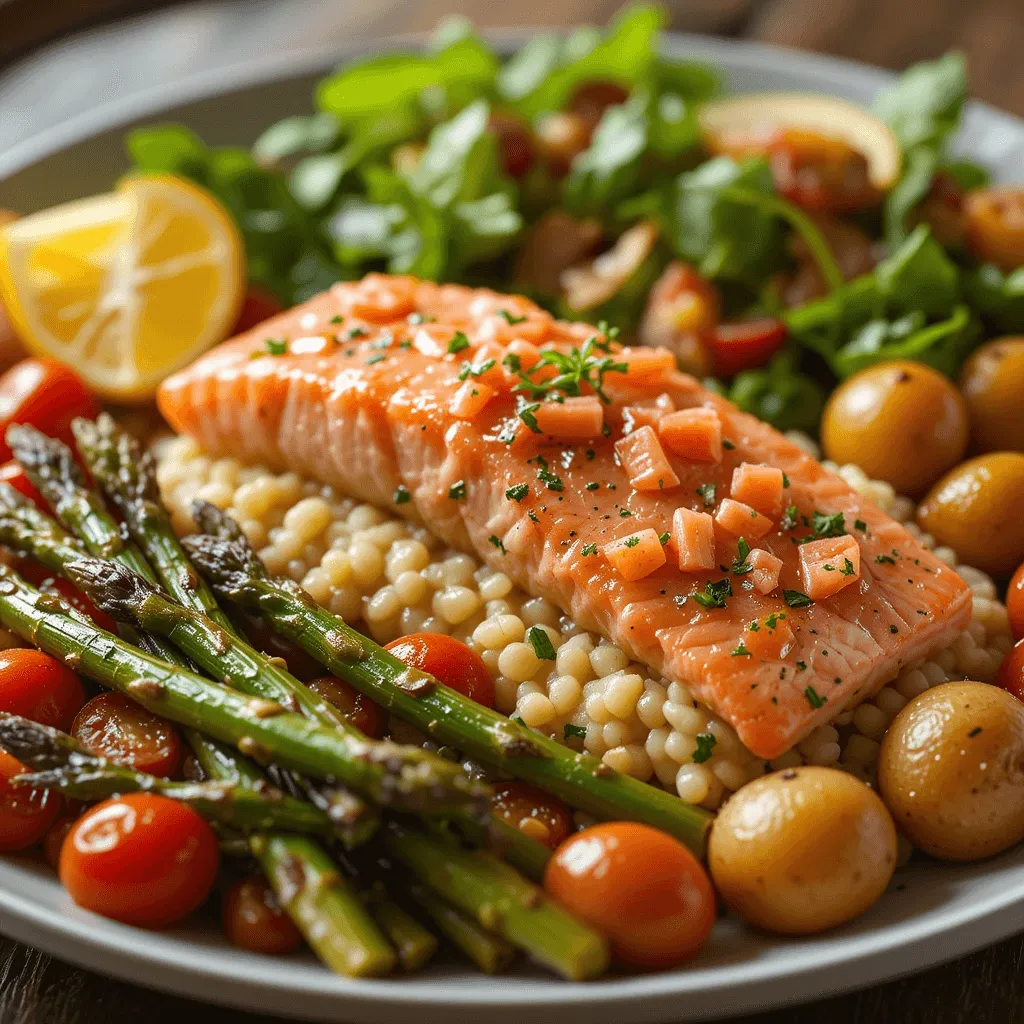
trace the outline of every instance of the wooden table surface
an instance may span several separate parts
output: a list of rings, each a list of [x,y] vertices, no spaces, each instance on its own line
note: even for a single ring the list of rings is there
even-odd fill
[[[1024,8],[1019,0],[829,0],[668,0],[674,28],[757,39],[836,54],[896,69],[956,47],[969,56],[973,95],[1024,116]],[[1024,937],[1018,937],[971,956],[905,980],[793,1009],[743,1018],[750,1024],[1018,1024],[1024,1017]],[[198,1024],[258,1024],[272,1019],[206,1006],[114,981],[69,966],[19,944],[0,938],[0,1024],[105,1024],[113,1020],[129,1024],[180,1024],[185,1018]],[[485,25],[604,21],[620,4],[615,0],[578,0],[557,6],[534,0],[498,6],[491,0],[377,0],[359,5],[359,25],[369,34],[428,29],[440,15],[457,9]],[[0,71],[40,45],[77,29],[160,6],[159,0],[0,0]]]

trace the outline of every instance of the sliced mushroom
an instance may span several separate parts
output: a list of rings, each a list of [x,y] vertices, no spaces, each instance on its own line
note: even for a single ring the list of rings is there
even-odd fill
[[[596,252],[602,241],[602,228],[596,220],[577,220],[561,210],[552,210],[544,215],[526,235],[516,260],[515,277],[517,284],[534,293],[553,297],[561,293],[561,280],[563,273]]]
[[[653,251],[659,235],[658,225],[651,221],[641,221],[623,233],[612,247],[601,253],[588,263],[570,267],[561,274],[561,284],[565,301],[570,309],[581,312],[595,308],[613,298],[623,286],[644,263]]]

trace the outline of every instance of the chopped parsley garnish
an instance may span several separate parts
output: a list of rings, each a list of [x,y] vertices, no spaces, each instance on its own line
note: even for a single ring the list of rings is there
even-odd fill
[[[726,438],[723,438],[722,443],[724,449],[730,451],[735,449],[735,444],[730,440]]]
[[[555,660],[556,653],[550,638],[544,628],[538,625],[533,625],[526,633],[526,639],[530,644],[538,658],[542,660]]]
[[[806,594],[795,590],[783,589],[783,597],[788,606],[795,608],[802,608],[811,606],[814,602]]]
[[[876,563],[883,564],[895,565],[895,559],[888,555],[878,554],[875,559]]]
[[[812,513],[811,526],[814,533],[800,539],[801,544],[816,540],[843,536],[847,535],[843,513],[839,512],[829,515],[816,510]]]
[[[357,326],[350,329],[346,332],[346,338],[349,340],[355,340],[360,338],[369,337],[369,331],[361,326]]]
[[[769,630],[773,630],[776,626],[778,621],[785,618],[785,613],[777,614],[773,612],[765,618],[765,625]]]
[[[854,524],[855,529],[861,532],[867,532],[867,525],[864,521],[859,519],[855,519]]]
[[[610,399],[603,389],[604,376],[609,372],[628,373],[628,365],[607,354],[597,356],[594,351],[609,352],[609,344],[600,342],[595,334],[579,348],[574,347],[566,352],[544,350],[538,363],[524,374],[518,367],[513,372],[518,372],[520,379],[514,390],[528,392],[535,399],[557,393],[567,396],[580,396],[582,384],[589,386],[605,404],[610,404]],[[557,372],[553,378],[534,382],[530,375],[539,370],[552,366]]]
[[[512,372],[519,373],[522,367],[520,356],[514,353],[508,353],[502,361],[503,365]]]
[[[785,509],[781,523],[782,528],[786,530],[792,530],[798,525],[798,509],[795,504],[791,504]]]
[[[822,568],[825,571],[831,572],[835,571],[835,567],[829,563],[825,563]]]
[[[275,356],[281,356],[287,354],[287,343],[286,339],[268,338],[265,341],[266,349],[269,354]]]
[[[808,686],[804,692],[805,697],[812,708],[819,709],[825,705],[826,699],[817,694],[812,685]]]
[[[488,539],[489,543],[499,549],[503,554],[507,553],[502,540],[495,535],[491,535]]]
[[[803,661],[797,661],[796,665],[797,665],[798,670],[802,671],[807,669],[807,663]]]
[[[379,353],[372,356],[366,360],[366,365],[374,365],[383,361],[387,356],[383,353]]]
[[[558,492],[563,491],[563,482],[559,477],[549,471],[547,462],[544,457],[537,455],[537,462],[539,467],[538,474],[538,480],[546,486],[550,490]]]
[[[747,560],[751,550],[749,545],[743,537],[740,537],[737,544],[737,555],[733,560],[731,566],[731,570],[733,574],[740,575],[751,572],[753,567]]]
[[[396,504],[403,504],[411,501],[411,495],[408,489],[403,485],[399,485],[395,491],[393,497],[393,502]]]
[[[539,524],[540,520],[536,513],[531,509],[527,513],[530,520],[535,523]]]
[[[790,487],[790,481],[787,474],[783,471],[782,477],[783,483],[783,487],[786,488]]]
[[[585,489],[589,491],[593,491],[599,489],[600,485],[597,481],[590,481],[585,485]]]
[[[458,481],[449,488],[448,497],[453,500],[462,500],[466,495],[466,486],[464,480]]]
[[[497,310],[497,315],[501,317],[510,325],[516,325],[524,322],[527,320],[527,316],[515,316],[505,309]]]
[[[698,733],[695,738],[697,744],[692,756],[693,763],[703,764],[712,757],[712,753],[718,739],[711,733]]]
[[[752,657],[752,653],[747,649],[741,639],[737,647],[734,648],[731,652],[731,656],[743,656]]]
[[[340,324],[344,322],[344,317],[338,314],[336,314],[330,318],[329,322],[332,324]]]
[[[566,723],[563,728],[563,741],[567,741],[573,738],[585,738],[587,731],[585,727],[575,725],[570,723]]]
[[[447,345],[447,352],[450,354],[456,354],[470,347],[470,342],[467,336],[461,331],[456,331],[454,335]]]
[[[659,534],[659,542],[663,545],[667,544],[670,539],[671,534],[667,531]]]
[[[511,717],[511,721],[525,728],[529,728],[524,721],[521,716],[516,715]]]
[[[845,576],[855,576],[855,571],[854,566],[849,558],[845,558],[843,567],[840,570],[841,574]]]
[[[505,490],[505,497],[510,500],[521,502],[526,497],[529,492],[529,485],[525,483],[518,483]]]
[[[597,553],[597,545],[594,543],[590,543],[583,546],[581,550],[581,554],[585,556],[593,555]]]
[[[889,628],[891,634],[898,634],[899,630],[898,626],[892,624]]]
[[[535,413],[540,407],[540,403],[528,404],[524,403],[520,403],[517,409],[517,414],[520,420],[534,433],[542,433],[537,423]]]
[[[731,581],[727,578],[715,582],[708,580],[703,593],[694,593],[693,598],[701,607],[707,609],[727,607],[726,599],[733,595]]]
[[[408,315],[407,320],[408,323],[413,326],[418,326],[428,322],[434,319],[423,315],[423,313],[415,312]]]
[[[640,538],[636,534],[625,539],[624,546],[628,548],[632,548],[636,546],[640,543]]]
[[[624,518],[633,516],[633,512],[626,508],[622,508],[619,512],[619,516]]]
[[[493,368],[496,364],[494,359],[488,359],[477,367],[468,362],[464,362],[458,377],[459,381],[466,381],[470,376],[475,377],[479,377]]]
[[[705,507],[711,507],[715,504],[716,489],[716,485],[712,483],[705,483],[696,488],[696,492],[702,499]]]

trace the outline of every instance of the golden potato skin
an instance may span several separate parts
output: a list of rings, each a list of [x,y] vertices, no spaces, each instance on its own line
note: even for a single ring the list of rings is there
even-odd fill
[[[1024,451],[1024,337],[1008,337],[989,342],[977,349],[965,363],[960,376],[959,385],[968,409],[973,445],[979,451]]]
[[[715,885],[727,906],[748,922],[766,930],[784,934],[810,934],[834,927],[862,913],[883,894],[897,863],[897,834],[891,818],[879,797],[862,781],[837,769],[809,766],[779,771],[749,783],[731,797],[719,813],[709,839],[708,862]]]
[[[821,441],[825,456],[840,464],[853,463],[861,467],[870,478],[887,480],[899,493],[917,497],[941,475],[960,460],[966,451],[969,435],[967,411],[963,399],[951,381],[930,367],[910,361],[895,361],[868,368],[844,381],[829,397],[821,424]]]
[[[878,787],[900,830],[916,847],[938,858],[954,861],[971,861],[993,856],[1024,839],[1024,705],[1008,692],[990,684],[969,681],[943,684],[923,692],[902,708],[883,739],[878,768]]]
[[[1024,558],[1024,453],[998,452],[979,456],[964,462],[938,481],[918,507],[918,524],[942,544],[953,547],[962,562],[998,577],[1008,576]]]

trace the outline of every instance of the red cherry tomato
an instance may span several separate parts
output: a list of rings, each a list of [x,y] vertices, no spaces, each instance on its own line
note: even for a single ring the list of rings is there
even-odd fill
[[[814,212],[852,213],[878,204],[882,195],[872,186],[866,157],[841,140],[827,137],[806,129],[790,128],[779,132],[768,148],[768,157],[776,187],[785,196],[797,205]]]
[[[89,811],[72,827],[61,848],[59,877],[73,900],[86,909],[121,922],[147,928],[162,928],[183,919],[205,901],[217,877],[220,855],[217,839],[209,825],[189,806],[158,795],[137,793],[103,801]]]
[[[1011,578],[1007,591],[1006,603],[1011,631],[1015,641],[1024,640],[1024,563],[1021,564]]]
[[[12,454],[4,439],[7,427],[13,423],[29,423],[46,434],[73,444],[70,424],[77,417],[94,418],[100,412],[100,406],[95,396],[72,370],[53,360],[29,358],[17,363],[0,377],[0,461],[9,460]]]
[[[69,668],[55,658],[35,649],[14,649],[0,652],[0,711],[8,712],[63,731],[68,731],[86,700],[85,692],[79,679]]]
[[[495,699],[494,682],[486,666],[478,654],[459,641],[446,635],[421,633],[408,635],[386,644],[386,649],[400,660],[433,676],[440,682],[486,707],[493,708]]]
[[[580,116],[593,130],[601,120],[608,107],[625,104],[629,97],[629,90],[616,82],[595,80],[584,83],[574,92],[567,105],[568,110]]]
[[[515,179],[522,179],[530,169],[534,161],[534,144],[530,127],[514,114],[501,111],[491,112],[488,125],[488,131],[496,136],[502,165],[507,173]]]
[[[12,785],[10,780],[16,776],[28,772],[27,768],[4,751],[0,751],[0,852],[12,852],[26,849],[40,842],[61,810],[61,800],[56,792],[32,789]]]
[[[0,482],[9,484],[20,493],[42,509],[47,509],[47,504],[41,495],[28,478],[20,464],[13,460],[0,465]]]
[[[237,320],[231,333],[232,336],[243,333],[276,315],[282,312],[285,307],[275,295],[255,285],[250,285],[246,294]]]
[[[308,686],[321,697],[338,710],[347,721],[368,736],[379,739],[384,735],[387,719],[386,712],[377,704],[348,684],[334,677],[322,676],[307,682]]]
[[[17,571],[30,583],[43,592],[55,594],[80,612],[87,616],[100,628],[110,632],[117,632],[117,625],[113,618],[95,605],[75,586],[61,577],[55,575],[43,565],[30,559],[19,559],[16,564]]]
[[[497,784],[493,788],[492,807],[495,813],[507,823],[529,837],[551,849],[556,849],[566,838],[572,830],[573,823],[570,809],[563,801],[534,786],[516,781]]]
[[[43,854],[47,862],[55,871],[59,869],[60,854],[65,839],[77,820],[78,816],[66,815],[59,815],[47,831],[42,841]]]
[[[228,940],[237,947],[268,955],[285,955],[294,951],[302,941],[301,934],[291,919],[282,909],[273,891],[262,877],[257,876],[238,882],[227,891],[222,902],[222,926]]]
[[[731,378],[742,371],[764,365],[783,347],[786,339],[786,328],[783,322],[774,318],[763,318],[755,320],[719,324],[710,335],[710,345],[716,375]]]
[[[184,747],[180,735],[175,727],[122,694],[102,693],[88,702],[75,718],[71,734],[87,749],[97,755],[146,773],[168,778],[179,776],[184,756]]]
[[[544,884],[549,894],[570,912],[607,936],[619,963],[644,970],[666,969],[680,964],[700,950],[711,930],[717,913],[713,889],[706,872],[691,852],[674,838],[648,826],[625,822],[604,823],[573,835],[555,851],[546,870]]]
[[[1020,640],[1005,657],[996,676],[996,685],[1000,686],[1024,702],[1024,640]]]

